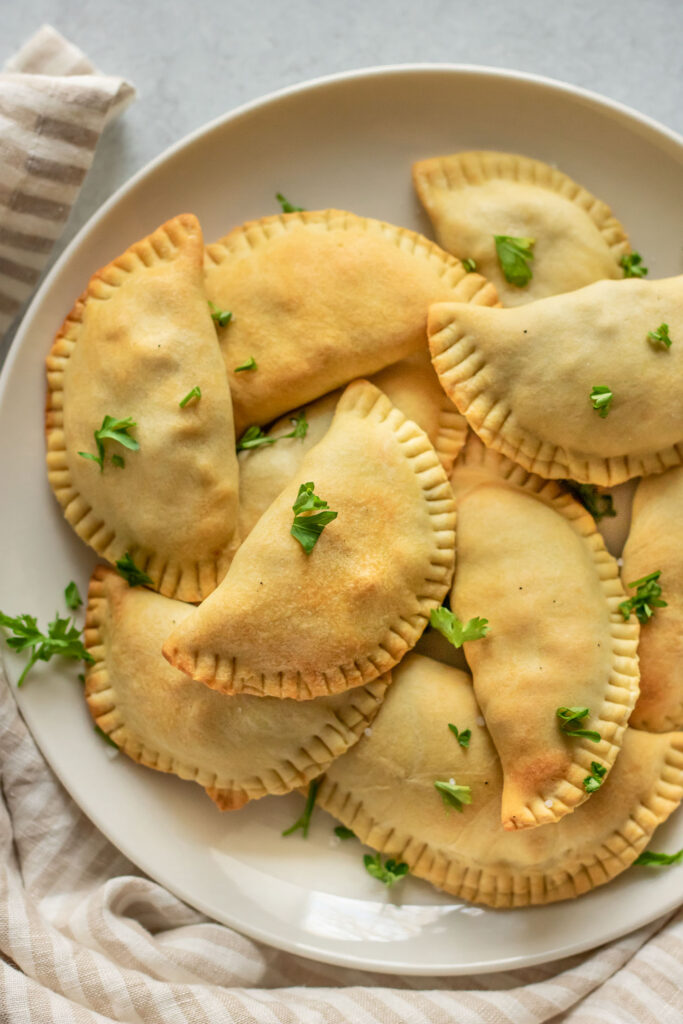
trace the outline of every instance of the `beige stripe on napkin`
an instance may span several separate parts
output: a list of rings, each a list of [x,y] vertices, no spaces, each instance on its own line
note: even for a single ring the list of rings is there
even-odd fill
[[[44,25],[8,63],[0,74],[0,339],[36,285],[54,244],[60,235],[92,161],[98,139],[106,123],[134,99],[134,88],[121,78],[101,74],[77,47],[66,40],[54,29]]]

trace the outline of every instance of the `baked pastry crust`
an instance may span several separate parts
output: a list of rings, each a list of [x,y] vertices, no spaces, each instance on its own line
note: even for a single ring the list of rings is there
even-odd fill
[[[70,525],[97,553],[113,563],[129,552],[138,568],[146,572],[161,594],[197,602],[213,590],[229,565],[238,511],[238,477],[231,398],[203,284],[203,239],[198,220],[188,213],[172,219],[95,274],[65,321],[47,358],[48,389],[46,419],[48,479]],[[140,450],[132,453],[108,442],[104,471],[78,453],[95,451],[93,435],[105,415],[136,420],[134,435]],[[201,399],[180,409],[180,402],[195,384],[201,386]],[[124,469],[111,464],[112,450],[125,456]]]
[[[660,585],[667,607],[657,608],[648,623],[641,626],[639,648],[641,681],[640,692],[630,723],[635,727],[657,732],[683,728],[683,468],[678,467],[640,481],[634,497],[630,531],[623,553],[622,579],[630,597],[637,591],[628,584],[661,569]]]
[[[411,653],[394,672],[394,681],[370,734],[329,768],[317,792],[317,803],[354,832],[362,842],[409,865],[411,873],[456,897],[499,908],[545,904],[581,895],[623,872],[645,848],[656,826],[671,814],[683,797],[683,733],[653,734],[627,729],[621,754],[603,786],[575,814],[548,828],[510,832],[500,828],[499,813],[502,785],[500,763],[486,729],[476,724],[479,711],[466,673]],[[471,788],[472,802],[460,812],[444,807],[434,781],[451,781]],[[449,722],[472,731],[469,747],[463,751],[447,727]]]
[[[517,309],[485,309],[463,304],[436,304],[429,309],[429,330],[432,359],[443,388],[485,443],[540,476],[613,486],[634,476],[658,473],[683,461],[683,408],[679,386],[683,373],[683,345],[663,349],[648,343],[648,333],[666,321],[672,338],[683,338],[683,276],[660,280],[601,281],[569,294],[554,296]],[[598,416],[589,399],[595,385],[609,387],[614,395],[607,417]]]
[[[501,816],[504,829],[525,829],[556,822],[589,798],[583,783],[596,761],[609,771],[619,753],[626,725],[638,695],[637,620],[625,622],[618,606],[625,598],[616,561],[608,552],[591,516],[559,484],[530,475],[471,436],[452,476],[458,517],[456,569],[450,606],[464,623],[476,615],[488,619],[490,631],[485,638],[465,643],[464,651],[473,675],[475,693],[502,764],[504,779]],[[600,742],[562,732],[556,710],[565,707],[588,707],[591,713],[576,726],[600,733]]]
[[[618,261],[629,248],[626,232],[607,205],[559,170],[538,160],[515,154],[487,151],[470,151],[418,161],[413,167],[413,180],[420,199],[432,221],[440,245],[461,259],[474,258],[478,270],[493,282],[505,307],[517,305],[558,293],[571,291],[603,278],[619,278],[624,275]],[[522,288],[508,282],[501,271],[493,236],[498,235],[535,239],[531,281]]]
[[[273,216],[246,223],[206,249],[206,279],[207,296],[219,307],[233,311],[233,320],[219,333],[234,402],[237,435],[251,424],[265,424],[358,377],[370,375],[424,347],[428,303],[444,299],[492,304],[498,301],[495,289],[479,274],[467,274],[461,263],[421,235],[400,227],[335,209]],[[258,365],[256,371],[235,373],[235,368],[253,357]]]
[[[96,660],[87,672],[85,688],[87,704],[96,723],[127,756],[144,765],[199,783],[222,811],[236,809],[267,794],[285,794],[316,777],[354,744],[374,719],[391,679],[388,675],[346,693],[304,703],[246,696],[227,697],[214,692],[172,668],[160,654],[160,645],[170,629],[190,615],[191,607],[141,588],[132,588],[112,570],[98,565],[90,582],[85,631],[86,647]]]
[[[167,639],[162,652],[174,666],[212,687],[224,691],[307,699],[361,685],[390,670],[420,638],[432,609],[439,606],[450,586],[454,560],[454,500],[447,476],[425,434],[391,405],[390,400],[366,380],[350,385],[339,401],[333,424],[322,441],[305,457],[298,475],[263,515],[239,550],[221,586]],[[312,480],[316,492],[339,516],[326,527],[310,555],[289,535],[299,483]]]

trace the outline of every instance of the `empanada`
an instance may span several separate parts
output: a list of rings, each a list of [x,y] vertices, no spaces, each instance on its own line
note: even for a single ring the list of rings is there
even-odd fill
[[[99,565],[91,580],[85,631],[86,645],[96,662],[88,669],[85,690],[88,706],[98,726],[134,761],[199,783],[222,810],[236,809],[267,794],[284,794],[314,778],[357,741],[378,710],[391,677],[385,676],[347,693],[306,702],[218,694],[169,666],[159,652],[165,635],[191,613],[191,607],[141,588],[131,588],[113,571]]]
[[[213,590],[228,566],[237,518],[238,482],[231,397],[203,283],[203,239],[197,218],[182,214],[165,224],[94,275],[59,332],[48,357],[47,458],[49,481],[66,517],[81,538],[112,563],[128,553],[164,595],[197,602]],[[107,438],[99,450],[94,434],[107,416],[131,424],[122,433],[140,447],[133,451]],[[180,406],[196,387],[193,397]]]
[[[206,249],[206,285],[209,298],[219,307],[233,312],[233,320],[219,332],[233,396],[237,434],[252,424],[264,424],[360,376],[371,374],[423,347],[428,303],[444,299],[492,304],[498,301],[494,288],[478,274],[467,274],[461,263],[416,232],[334,209],[273,216],[243,225]],[[254,358],[257,369],[235,373],[235,368]]]
[[[615,559],[609,554],[590,514],[556,483],[537,478],[484,446],[472,435],[452,476],[458,517],[456,569],[450,606],[463,623],[476,616],[488,619],[488,636],[464,644],[465,655],[472,671],[476,697],[501,760],[504,779],[501,816],[504,829],[524,829],[555,822],[590,796],[583,783],[594,760],[608,770],[619,753],[624,730],[638,693],[637,621],[625,622],[618,606],[625,598]],[[598,732],[600,742],[563,731],[556,712],[560,707],[588,708],[590,713],[572,727]]]
[[[683,728],[683,468],[679,467],[640,481],[634,498],[630,533],[624,549],[622,576],[629,598],[636,595],[638,589],[628,585],[658,571],[662,572],[656,584],[662,587],[661,599],[667,602],[666,607],[655,607],[650,620],[641,625],[639,647],[641,681],[640,694],[631,719],[631,725],[652,731],[664,731]]]
[[[283,437],[275,444],[262,446],[241,452],[239,457],[240,473],[240,537],[243,541],[262,514],[297,472],[307,451],[318,443],[331,424],[337,402],[342,392],[336,391],[305,407],[308,429],[304,438],[288,438],[282,436],[292,431],[291,418],[287,416],[276,422],[268,432],[269,437]],[[425,431],[447,473],[465,442],[467,434],[467,422],[443,392],[425,349],[373,375],[371,380],[405,416]]]
[[[393,683],[369,734],[329,768],[317,793],[317,803],[354,832],[361,841],[408,865],[412,873],[455,896],[501,908],[543,904],[578,896],[606,882],[630,866],[648,842],[656,826],[671,814],[683,796],[683,733],[653,734],[627,729],[622,752],[604,785],[573,815],[551,827],[513,833],[500,828],[499,817],[502,777],[499,761],[486,729],[476,724],[479,713],[467,675],[457,670],[411,653],[395,671]],[[471,789],[471,803],[462,806],[462,811],[445,807],[434,781],[452,782]],[[472,729],[469,747],[464,751],[447,726]]]
[[[474,259],[477,270],[493,282],[505,306],[517,305],[551,295],[571,291],[603,278],[621,278],[620,257],[629,250],[627,234],[606,205],[560,171],[538,160],[509,153],[471,151],[419,161],[412,167],[415,188],[433,224],[440,246],[462,259]],[[505,279],[494,242],[495,235],[534,240],[530,281],[521,287]]]
[[[433,608],[439,606],[449,587],[453,569],[455,520],[452,492],[445,473],[425,434],[409,421],[368,381],[350,384],[338,404],[333,423],[323,440],[306,455],[298,474],[263,515],[237,553],[221,586],[172,633],[162,649],[170,662],[194,678],[220,690],[305,699],[363,684],[391,669],[418,640]],[[300,483],[312,482],[316,493],[339,516],[325,528],[309,555],[290,533]]]
[[[682,276],[660,280],[600,281],[578,291],[541,300],[517,309],[486,309],[464,304],[438,304],[430,308],[429,331],[433,362],[445,391],[484,442],[540,476],[613,486],[634,476],[654,474],[683,461],[683,403],[680,382],[683,376],[683,338],[683,280]],[[667,349],[648,338],[666,322],[674,343]],[[608,388],[613,398],[603,393],[591,398],[594,389]]]

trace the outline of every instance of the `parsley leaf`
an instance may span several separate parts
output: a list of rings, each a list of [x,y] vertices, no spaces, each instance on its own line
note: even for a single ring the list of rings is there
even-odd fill
[[[211,317],[216,324],[221,327],[225,327],[232,319],[232,312],[223,310],[218,307],[210,300],[207,301],[211,312]]]
[[[642,265],[642,256],[636,252],[623,254],[619,263],[624,272],[624,278],[642,278],[648,274],[648,268]]]
[[[516,237],[501,235],[494,235],[496,250],[499,262],[505,278],[510,283],[518,287],[524,287],[532,279],[532,271],[528,262],[534,258],[533,249],[536,239],[521,237]]]
[[[338,516],[338,512],[329,510],[327,502],[315,495],[313,481],[301,485],[295,502],[292,509],[295,514],[294,520],[290,531],[291,535],[300,543],[306,554],[310,554],[317,542],[324,528]],[[319,508],[323,510],[311,515],[305,514]]]
[[[656,330],[648,332],[647,337],[653,347],[663,347],[667,349],[671,347],[672,341],[669,335],[669,327],[667,323],[662,323]]]
[[[198,385],[193,387],[179,403],[179,408],[185,408],[189,403],[195,399],[198,400],[201,398],[201,390]]]
[[[408,873],[408,865],[403,862],[399,862],[389,857],[384,864],[378,852],[374,857],[371,855],[365,855],[363,859],[364,865],[369,874],[390,888]]]
[[[152,579],[143,571],[136,566],[129,552],[126,552],[123,558],[116,561],[115,565],[119,573],[128,583],[130,587],[153,583]]]
[[[591,774],[583,780],[583,784],[584,788],[587,793],[592,793],[598,790],[602,785],[607,772],[607,768],[595,761],[591,761]]]
[[[257,369],[257,364],[253,356],[241,364],[233,369],[235,373],[244,371],[248,371]]]
[[[119,749],[118,744],[116,744],[109,734],[108,734],[103,730],[96,723],[94,726],[94,731],[108,744],[118,750]]]
[[[337,837],[342,840],[346,840],[356,838],[355,833],[350,829],[342,825],[340,825],[334,828],[334,832]]]
[[[22,685],[30,670],[37,661],[48,661],[55,655],[71,659],[82,660],[93,663],[94,659],[85,649],[80,638],[81,632],[76,626],[72,626],[70,618],[61,619],[57,613],[54,620],[48,624],[47,635],[43,634],[38,627],[36,618],[27,614],[12,617],[0,612],[0,624],[13,631],[14,635],[5,638],[8,646],[17,653],[30,650],[31,655],[17,682],[17,687]]]
[[[677,852],[672,854],[660,853],[648,850],[645,851],[638,856],[633,863],[634,865],[651,866],[662,866],[671,865],[683,862],[683,848]]]
[[[485,637],[488,632],[488,620],[476,617],[463,624],[448,608],[440,607],[430,611],[430,625],[437,630],[456,648],[460,648],[464,642],[473,641]]]
[[[278,192],[276,194],[276,198],[280,204],[284,213],[303,212],[305,208],[293,204],[287,200],[283,194]]]
[[[661,600],[662,589],[658,582],[662,570],[658,570],[640,579],[628,584],[629,588],[636,588],[636,595],[619,604],[619,608],[625,620],[629,618],[632,611],[635,611],[637,618],[642,625],[647,624],[654,613],[655,607],[668,607],[668,602]]]
[[[304,409],[298,416],[291,417],[291,421],[294,425],[294,429],[288,433],[273,437],[266,435],[260,426],[254,425],[248,427],[235,446],[237,451],[245,450],[273,444],[282,439],[289,438],[305,438],[309,426]]]
[[[100,471],[103,470],[105,450],[104,445],[105,440],[115,441],[130,450],[135,451],[139,450],[140,446],[138,441],[130,436],[128,431],[138,425],[130,416],[124,419],[119,419],[105,414],[100,428],[94,431],[94,436],[98,452],[97,456],[87,452],[77,452],[83,457],[96,462],[100,467]]]
[[[290,827],[282,832],[282,836],[288,836],[298,830],[302,831],[303,838],[307,838],[318,789],[322,778],[317,778],[310,782],[306,801],[303,813]]]
[[[461,261],[466,272],[469,273],[476,271],[477,267],[476,262],[473,258],[466,258]]]
[[[457,726],[451,723],[448,723],[448,728],[455,736],[460,746],[466,749],[469,747],[471,736],[471,730],[469,729],[459,731]]]
[[[81,606],[83,603],[82,599],[75,582],[71,581],[64,590],[65,603],[69,609],[74,610]]]
[[[594,411],[598,412],[600,418],[606,418],[610,410],[613,399],[613,394],[608,386],[602,385],[598,385],[592,387],[590,398]]]
[[[556,716],[561,719],[561,730],[568,735],[576,737],[585,737],[596,743],[601,741],[601,735],[596,731],[576,727],[576,723],[587,717],[590,713],[590,709],[586,707],[570,707],[564,706],[556,709]]]
[[[567,490],[588,510],[597,523],[604,517],[614,517],[618,514],[615,509],[612,496],[607,493],[600,492],[595,485],[587,484],[581,484],[571,480],[561,481]]]
[[[465,804],[472,804],[471,788],[468,786],[461,786],[451,782],[435,781],[434,786],[441,795],[445,806],[449,809],[453,807],[461,813]]]

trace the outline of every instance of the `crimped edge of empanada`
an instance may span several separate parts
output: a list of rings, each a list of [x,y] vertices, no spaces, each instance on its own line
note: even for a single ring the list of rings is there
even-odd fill
[[[447,474],[450,474],[456,461],[466,444],[468,433],[468,422],[457,410],[454,406],[450,410],[444,406],[439,411],[439,424],[436,437],[433,442],[434,449]],[[444,396],[451,406],[450,399]]]
[[[375,649],[331,670],[304,676],[301,671],[287,670],[254,672],[243,670],[239,660],[211,650],[201,651],[195,647],[182,648],[174,631],[163,646],[163,653],[169,662],[191,677],[225,693],[239,693],[306,700],[342,692],[352,687],[363,685],[392,669],[408,651],[414,647],[429,622],[430,612],[441,604],[450,586],[455,560],[455,508],[452,490],[442,465],[426,434],[393,405],[387,396],[367,380],[360,379],[347,386],[337,405],[337,412],[353,412],[362,419],[374,419],[379,423],[389,422],[396,441],[411,464],[427,505],[433,532],[433,546],[429,570],[416,597],[420,608],[409,619],[399,615],[392,621]]]
[[[524,812],[503,823],[505,829],[531,828],[556,822],[588,799],[582,781],[590,774],[592,761],[600,763],[609,771],[621,748],[625,730],[639,693],[639,672],[637,651],[640,626],[635,618],[624,621],[618,605],[626,599],[616,560],[609,553],[591,515],[559,482],[543,479],[471,438],[455,468],[453,477],[468,470],[481,471],[481,480],[473,480],[473,486],[487,481],[505,483],[538,499],[562,516],[589,548],[609,611],[612,648],[612,671],[605,696],[599,709],[591,708],[591,727],[600,733],[602,740],[598,745],[583,737],[572,739],[574,759],[565,778],[524,806]],[[546,800],[553,801],[548,808]]]
[[[413,166],[412,173],[414,186],[423,205],[431,218],[435,212],[430,191],[433,187],[450,191],[482,184],[491,180],[506,180],[516,183],[536,186],[559,195],[581,208],[595,224],[618,265],[621,256],[630,250],[628,237],[623,226],[614,216],[609,206],[563,172],[539,160],[518,154],[474,150],[418,161]]]
[[[88,300],[107,300],[131,273],[173,258],[187,237],[202,233],[197,218],[191,214],[182,214],[164,223],[150,235],[134,244],[113,261],[96,272],[68,315],[56,336],[46,360],[48,382],[45,420],[48,480],[66,518],[77,534],[101,556],[113,564],[128,552],[137,566],[153,580],[153,588],[165,596],[193,602],[200,601],[214,590],[229,566],[234,549],[225,551],[216,559],[184,564],[122,538],[99,517],[75,486],[70,471],[63,427],[63,378],[68,361],[80,337],[85,307]]]
[[[380,707],[391,677],[385,675],[350,693],[348,705],[335,712],[337,728],[327,722],[319,735],[314,737],[293,756],[265,773],[242,780],[222,778],[164,752],[152,748],[128,730],[117,701],[116,684],[108,668],[105,620],[109,601],[106,584],[107,577],[116,575],[113,570],[98,564],[93,573],[89,587],[84,631],[85,647],[95,660],[86,670],[85,695],[88,708],[96,725],[131,759],[147,767],[193,781],[200,785],[221,810],[237,810],[249,801],[269,795],[283,795],[304,786],[326,770],[334,759],[347,751],[371,724]]]
[[[455,897],[501,909],[547,904],[579,896],[609,881],[628,867],[644,849],[656,827],[668,818],[683,799],[683,733],[672,733],[663,768],[647,801],[638,801],[624,814],[624,825],[605,842],[601,842],[587,855],[564,854],[566,860],[554,871],[534,871],[482,868],[462,857],[457,857],[429,844],[422,835],[414,836],[396,827],[383,825],[364,810],[362,801],[336,783],[323,778],[317,793],[316,803],[353,831],[360,841],[407,864],[411,873]]]
[[[560,446],[542,440],[518,424],[506,394],[489,381],[485,372],[487,365],[470,334],[459,330],[448,303],[436,303],[429,308],[428,332],[433,365],[446,392],[472,428],[486,445],[519,464],[529,471],[547,479],[568,479],[605,486],[614,486],[634,477],[655,474],[683,463],[683,442],[649,453],[634,455],[600,457]],[[458,403],[450,380],[455,377],[457,384],[470,383],[480,375],[484,376],[480,388],[474,397]],[[507,439],[511,434],[517,439],[515,444]]]

